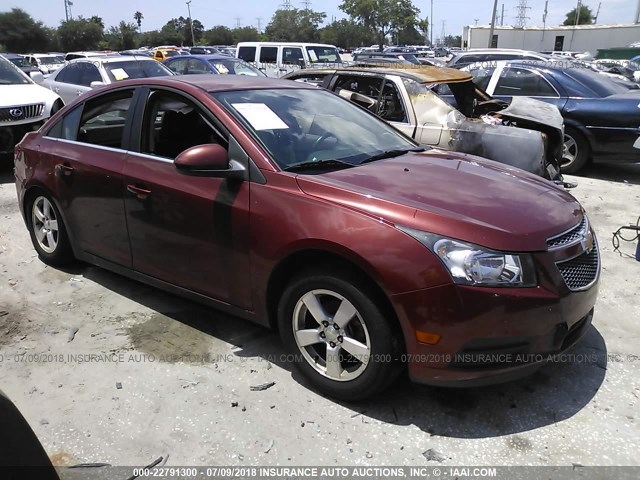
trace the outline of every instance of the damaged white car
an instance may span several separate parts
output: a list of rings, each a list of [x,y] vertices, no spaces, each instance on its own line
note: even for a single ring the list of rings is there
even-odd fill
[[[283,78],[319,85],[366,108],[386,120],[421,144],[475,155],[520,168],[551,180],[562,181],[559,167],[563,149],[563,119],[557,107],[540,101],[521,97],[514,98],[509,102],[493,99],[473,83],[471,75],[454,69],[433,67],[407,68],[364,68],[349,67],[342,69],[304,69],[288,74]],[[438,95],[453,95],[455,107]]]

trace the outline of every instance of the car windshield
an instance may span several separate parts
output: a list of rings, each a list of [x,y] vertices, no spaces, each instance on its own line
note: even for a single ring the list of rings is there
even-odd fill
[[[210,59],[209,63],[221,74],[249,75],[250,76],[266,76],[265,74],[256,68],[241,60],[229,58],[230,59]]]
[[[280,168],[285,169],[305,163],[338,161],[347,166],[356,165],[373,156],[387,152],[416,149],[417,145],[386,123],[352,103],[324,90],[313,89],[253,90],[221,92],[212,94],[230,113],[236,117],[265,148]]]
[[[180,56],[180,52],[176,51],[165,51],[164,53],[166,57],[169,57]]]
[[[0,57],[0,85],[23,84],[28,84],[32,83],[14,64],[7,60],[3,57]]]
[[[335,47],[325,46],[307,46],[306,48],[309,58],[312,63],[337,63],[342,62],[342,60],[337,49]]]
[[[153,60],[129,60],[125,61],[112,62],[103,64],[106,71],[111,82],[121,81],[119,80],[151,77],[155,77],[173,75],[171,71],[163,65]]]
[[[46,56],[44,57],[38,57],[38,61],[42,64],[47,65],[60,64],[65,62],[62,58],[55,56]]]

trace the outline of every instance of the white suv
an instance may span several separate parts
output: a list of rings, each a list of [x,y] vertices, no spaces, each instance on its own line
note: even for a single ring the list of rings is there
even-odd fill
[[[23,137],[27,133],[38,129],[51,115],[64,106],[63,102],[60,96],[36,83],[11,62],[0,56],[0,156],[12,154],[14,147]],[[39,78],[42,79],[42,75],[38,73]]]

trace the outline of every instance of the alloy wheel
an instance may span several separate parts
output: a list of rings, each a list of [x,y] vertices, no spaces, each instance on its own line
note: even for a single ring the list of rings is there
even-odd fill
[[[59,233],[58,220],[54,208],[48,199],[43,196],[38,196],[33,204],[32,211],[32,227],[38,244],[43,251],[47,253],[52,253],[57,249],[59,238]]]
[[[561,164],[561,167],[566,167],[574,163],[579,153],[579,149],[578,144],[572,136],[565,133],[564,138],[563,152]]]
[[[323,289],[316,289],[308,292],[299,299],[295,306],[292,317],[294,338],[301,353],[310,366],[323,376],[335,381],[348,381],[359,377],[365,370],[370,360],[371,342],[368,330],[362,317],[353,304],[343,296],[331,290]]]

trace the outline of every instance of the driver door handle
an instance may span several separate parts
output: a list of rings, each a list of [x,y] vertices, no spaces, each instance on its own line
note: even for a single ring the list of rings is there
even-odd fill
[[[143,201],[147,199],[147,198],[151,193],[151,191],[137,186],[135,185],[127,185],[127,191],[135,196],[137,200]]]

